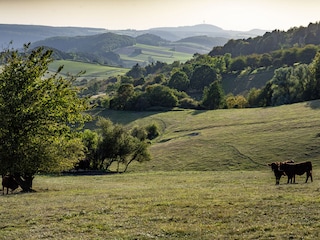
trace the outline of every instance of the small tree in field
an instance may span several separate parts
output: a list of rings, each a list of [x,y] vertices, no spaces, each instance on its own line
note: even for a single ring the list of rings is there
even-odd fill
[[[84,117],[81,113],[86,109],[85,101],[79,98],[76,89],[72,87],[73,79],[65,79],[57,75],[62,68],[61,66],[56,73],[52,74],[48,73],[48,66],[52,61],[51,57],[52,51],[41,48],[29,52],[26,44],[23,54],[13,50],[7,50],[4,54],[4,64],[0,74],[0,173],[13,175],[18,183],[25,192],[32,191],[32,182],[36,173],[60,170],[71,167],[79,158],[83,156],[83,145],[81,140],[73,130],[75,126],[80,126],[84,121]]]
[[[108,170],[112,163],[117,163],[117,172],[120,172],[120,165],[124,166],[123,172],[127,171],[129,165],[134,161],[138,162],[142,162],[151,160],[150,154],[148,150],[148,144],[145,140],[145,137],[141,138],[131,133],[133,132],[128,131],[122,126],[118,124],[113,124],[110,119],[100,118],[97,124],[99,128],[98,129],[100,136],[100,140],[98,144],[97,153],[97,160],[99,163],[99,169],[104,169]]]

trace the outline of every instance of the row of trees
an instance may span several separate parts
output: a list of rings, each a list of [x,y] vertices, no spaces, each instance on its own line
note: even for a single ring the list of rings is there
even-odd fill
[[[77,88],[73,84],[76,78],[72,77],[66,79],[60,76],[61,66],[55,73],[49,74],[48,66],[52,60],[51,56],[52,51],[39,48],[29,52],[29,45],[25,45],[24,53],[13,50],[8,50],[2,54],[4,64],[0,73],[0,172],[3,176],[7,174],[13,175],[15,179],[24,191],[31,191],[33,179],[36,173],[59,171],[71,168],[80,160],[91,159],[94,149],[96,157],[92,167],[107,170],[111,163],[115,161],[125,165],[125,170],[132,161],[140,161],[149,160],[150,156],[147,149],[148,145],[145,137],[141,135],[142,129],[131,135],[122,127],[113,124],[107,120],[100,120],[98,128],[100,129],[98,133],[85,131],[80,131],[90,116],[83,114],[88,107],[87,101],[79,97]],[[98,144],[96,149],[94,144]]]
[[[176,62],[170,65],[157,63],[149,68],[140,67],[137,63],[121,80],[114,94],[106,100],[104,106],[117,110],[144,110],[179,107],[183,108],[208,109],[246,107],[271,106],[309,100],[317,98],[317,81],[312,70],[316,66],[315,62],[320,56],[315,54],[318,48],[315,46],[307,46],[307,47],[281,51],[273,53],[274,55],[266,54],[260,55],[232,58],[230,54],[222,56],[213,57],[206,55],[195,55],[194,58],[182,64]],[[276,69],[273,76],[263,89],[250,89],[244,96],[234,96],[230,93],[226,95],[222,89],[225,74],[232,70],[234,75],[238,74],[244,69],[250,69],[261,68],[262,65],[267,66],[271,66]],[[277,57],[282,59],[282,67],[277,68],[273,66],[273,57]],[[294,62],[289,56],[299,56],[300,62]],[[157,69],[155,74],[147,74],[151,69]]]
[[[269,53],[259,54],[253,54],[244,56],[240,56],[233,58],[229,66],[229,71],[240,71],[249,67],[253,69],[264,67],[268,67],[272,66],[278,68],[284,66],[291,66],[296,63],[301,63],[310,64],[318,51],[319,51],[319,47],[314,45],[308,45],[301,48],[296,47],[274,51]]]

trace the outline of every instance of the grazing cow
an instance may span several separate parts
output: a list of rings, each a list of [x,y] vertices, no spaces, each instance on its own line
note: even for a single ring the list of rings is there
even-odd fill
[[[283,171],[288,177],[288,182],[286,183],[292,183],[292,179],[293,179],[293,183],[295,183],[295,175],[304,175],[302,174],[306,173],[306,179],[305,183],[307,183],[310,176],[311,182],[313,181],[312,174],[312,163],[309,161],[306,162],[298,163],[284,163],[280,164],[279,169],[279,171]]]
[[[294,163],[294,161],[292,160],[286,160],[288,161],[280,162],[274,162],[267,165],[270,166],[272,170],[273,171],[276,178],[276,185],[279,185],[280,180],[281,176],[285,176],[286,175],[284,171],[282,170],[280,170],[280,165],[287,163]]]
[[[2,184],[3,196],[5,191],[4,189],[7,188],[7,189],[6,193],[8,194],[9,189],[11,189],[11,193],[12,192],[20,186],[18,184],[12,175],[3,175],[2,178]]]

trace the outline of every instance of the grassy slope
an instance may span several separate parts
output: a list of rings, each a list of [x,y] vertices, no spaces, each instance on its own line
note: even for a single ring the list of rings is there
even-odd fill
[[[241,94],[246,94],[249,90],[253,88],[260,89],[264,87],[269,80],[271,80],[274,74],[274,68],[272,68],[266,69],[262,68],[252,71],[245,71],[245,70],[240,74],[239,75],[229,74],[224,75],[222,83],[225,93],[233,93],[234,95]]]
[[[74,75],[77,74],[82,71],[87,71],[81,77],[81,78],[85,78],[89,80],[94,78],[99,79],[107,79],[108,77],[120,75],[125,74],[129,69],[117,67],[107,66],[103,66],[98,64],[94,64],[78,62],[66,60],[57,60],[50,64],[49,69],[51,71],[55,71],[62,65],[64,66],[63,71],[62,69],[61,74],[66,75],[70,73]]]
[[[157,113],[153,112],[128,112],[106,111],[95,112],[96,115],[108,117],[114,121],[131,126],[138,125],[145,126],[153,122],[157,123],[161,129],[161,136],[154,140],[150,148],[153,160],[143,164],[133,164],[128,170],[137,171],[206,170],[259,170],[266,168],[266,164],[275,161],[281,161],[293,158],[296,162],[311,160],[315,166],[320,166],[320,138],[316,136],[320,131],[320,118],[319,113],[320,101],[313,102],[301,103],[270,108],[238,109],[207,111],[188,110]]]
[[[169,63],[171,63],[175,61],[179,61],[184,62],[192,58],[192,54],[185,53],[171,50],[172,47],[164,46],[165,47],[160,47],[141,44],[137,44],[132,47],[132,49],[141,49],[142,53],[138,55],[133,55],[130,53],[134,50],[129,51],[129,49],[127,54],[121,53],[123,54],[120,54],[121,59],[128,62],[137,63],[141,63],[148,62],[150,58],[154,61],[159,61]]]

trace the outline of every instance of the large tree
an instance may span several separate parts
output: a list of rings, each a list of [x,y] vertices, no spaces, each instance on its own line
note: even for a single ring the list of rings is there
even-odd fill
[[[85,118],[82,113],[86,108],[86,102],[78,97],[78,90],[71,86],[75,78],[66,79],[58,75],[62,68],[61,66],[56,73],[49,73],[48,66],[52,61],[51,57],[52,51],[41,48],[30,51],[28,45],[25,45],[24,52],[20,53],[15,50],[8,50],[3,54],[4,58],[4,64],[0,73],[0,171],[2,175],[7,174],[13,175],[18,183],[24,191],[32,191],[32,182],[36,173],[48,171],[59,170],[72,166],[83,154],[83,145],[80,138],[77,137],[76,127],[81,126]]]
[[[220,81],[217,80],[212,83],[207,87],[206,86],[203,92],[203,96],[202,103],[205,108],[213,110],[214,109],[219,109],[224,107],[225,105],[225,95],[221,84]]]
[[[208,65],[200,65],[196,67],[195,67],[194,71],[190,80],[190,87],[193,89],[198,90],[202,90],[213,82],[218,79],[219,76],[218,75],[215,69]]]
[[[174,88],[180,91],[187,91],[189,87],[190,81],[186,73],[182,71],[175,71],[177,72],[173,73],[168,83],[168,85],[170,88]]]

